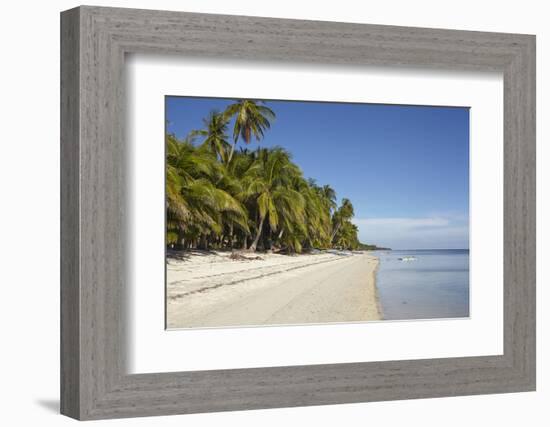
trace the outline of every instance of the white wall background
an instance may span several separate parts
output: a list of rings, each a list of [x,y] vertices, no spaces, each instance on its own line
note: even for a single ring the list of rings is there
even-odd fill
[[[31,1],[3,3],[0,27],[2,44],[2,62],[0,68],[0,192],[2,203],[0,211],[0,311],[2,332],[0,360],[3,371],[0,376],[1,424],[12,426],[26,425],[67,426],[74,421],[58,415],[59,300],[59,12],[80,4],[74,1],[59,0],[47,2]],[[409,1],[360,2],[351,0],[333,2],[282,0],[267,2],[255,0],[192,0],[122,1],[94,1],[98,5],[339,21],[537,34],[538,76],[538,260],[538,392],[528,393],[327,406],[109,421],[110,426],[164,426],[185,424],[189,426],[238,426],[316,424],[320,426],[382,424],[386,426],[458,426],[487,424],[501,426],[545,426],[549,424],[550,372],[545,361],[549,356],[550,293],[545,286],[550,279],[544,260],[550,256],[548,222],[543,220],[550,217],[549,180],[550,149],[548,145],[549,125],[543,121],[550,113],[548,82],[550,71],[550,29],[544,2],[535,0],[512,1],[491,1],[465,0],[450,2],[421,0]]]

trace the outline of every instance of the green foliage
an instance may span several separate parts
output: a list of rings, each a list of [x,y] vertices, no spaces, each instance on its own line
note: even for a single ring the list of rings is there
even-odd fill
[[[204,140],[201,146],[217,156],[222,163],[227,163],[228,158],[231,148],[231,144],[227,141],[228,137],[227,135],[228,121],[226,116],[216,111],[212,111],[207,118],[203,119],[204,129],[194,131],[190,134],[193,136],[203,136]]]
[[[354,212],[352,203],[344,198],[338,208],[335,190],[328,185],[320,186],[313,180],[304,178],[301,169],[292,160],[290,153],[279,147],[250,151],[246,148],[234,151],[239,138],[249,145],[252,136],[260,140],[275,118],[275,113],[260,101],[240,100],[222,112],[213,111],[204,121],[204,128],[192,132],[183,140],[179,140],[173,135],[166,135],[166,161],[167,245],[183,248],[246,248],[253,251],[259,248],[299,252],[312,248],[337,248],[354,249],[360,247],[357,235],[357,227],[351,222]],[[227,130],[233,119],[233,144],[228,142]]]
[[[178,242],[178,233],[177,233],[173,231],[167,231],[166,236],[166,244],[169,246],[176,245]]]
[[[228,163],[233,159],[234,149],[240,136],[247,146],[251,141],[252,135],[259,141],[264,135],[265,130],[270,129],[271,123],[275,118],[275,113],[269,108],[264,105],[259,101],[249,100],[240,100],[229,106],[224,113],[224,117],[228,120],[234,117],[234,124],[233,135],[234,143],[228,158]]]

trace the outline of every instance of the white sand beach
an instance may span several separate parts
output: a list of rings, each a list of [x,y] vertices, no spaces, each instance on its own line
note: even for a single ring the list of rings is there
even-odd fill
[[[305,255],[254,254],[244,253],[246,257],[259,259],[247,260],[232,260],[229,252],[190,252],[179,258],[169,257],[167,269],[167,328],[241,326],[366,321],[380,319],[376,286],[376,271],[379,261],[376,257],[367,253],[331,251]]]

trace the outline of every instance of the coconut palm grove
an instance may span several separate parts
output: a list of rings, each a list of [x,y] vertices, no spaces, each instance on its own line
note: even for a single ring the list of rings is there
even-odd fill
[[[354,212],[353,203],[345,197],[338,206],[336,193],[329,183],[318,183],[304,175],[298,164],[293,161],[291,153],[281,147],[262,147],[261,140],[271,127],[276,125],[276,113],[264,101],[245,99],[233,101],[224,111],[212,111],[203,120],[203,128],[191,131],[187,136],[178,139],[174,134],[166,134],[166,201],[167,205],[166,228],[166,243],[172,249],[235,249],[252,251],[271,250],[285,253],[300,253],[307,250],[332,248],[345,249],[368,248],[359,242],[357,226],[352,223]],[[257,148],[251,149],[250,143],[254,140],[259,141]]]

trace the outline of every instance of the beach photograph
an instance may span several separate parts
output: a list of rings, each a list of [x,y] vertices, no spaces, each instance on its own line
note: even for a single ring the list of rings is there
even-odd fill
[[[355,322],[469,318],[470,312],[469,245],[469,179],[470,109],[462,106],[433,106],[175,96],[165,96],[165,287],[166,329],[322,324]]]

